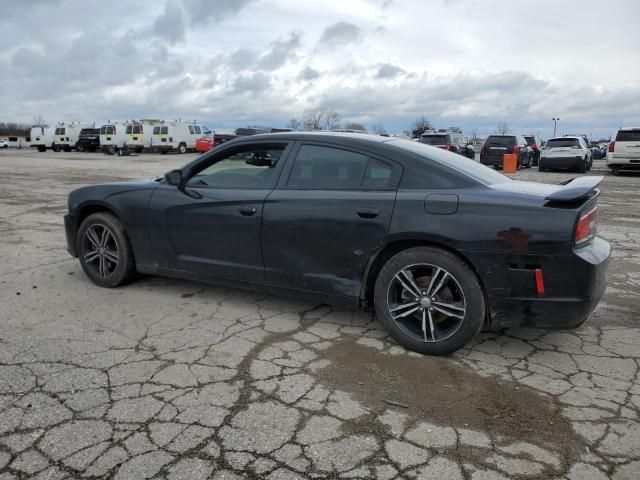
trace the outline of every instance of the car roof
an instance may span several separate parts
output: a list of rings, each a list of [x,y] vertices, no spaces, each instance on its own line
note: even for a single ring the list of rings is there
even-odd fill
[[[640,130],[640,127],[623,127],[618,130],[620,131],[629,131]]]
[[[584,138],[582,136],[570,135],[565,135],[567,136],[559,137],[554,137],[547,140],[547,141],[556,140],[572,139],[579,140]]]
[[[383,143],[390,141],[393,137],[385,137],[371,134],[353,133],[339,132],[319,131],[313,132],[281,132],[260,134],[241,137],[238,141],[255,141],[281,139],[284,140],[330,140],[336,143],[349,142],[356,141],[360,142]]]
[[[491,134],[487,137],[509,137],[520,136],[519,134]]]

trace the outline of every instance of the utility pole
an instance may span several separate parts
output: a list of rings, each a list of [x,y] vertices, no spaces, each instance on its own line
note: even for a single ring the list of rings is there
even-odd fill
[[[559,118],[552,118],[552,120],[554,123],[554,132],[553,136],[555,137],[556,136],[556,132],[557,122],[561,119]]]

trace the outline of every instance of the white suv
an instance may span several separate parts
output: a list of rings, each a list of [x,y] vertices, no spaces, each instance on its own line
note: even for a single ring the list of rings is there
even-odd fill
[[[4,139],[0,139],[0,148],[7,149],[9,146],[8,141]]]
[[[560,169],[564,170],[569,169],[576,170],[583,173],[590,169],[591,161],[591,153],[586,144],[583,136],[567,136],[548,139],[541,151],[541,155],[538,166],[540,172],[553,169]]]
[[[606,161],[613,174],[616,175],[622,170],[640,170],[640,128],[622,128],[617,132],[615,140],[609,144]]]

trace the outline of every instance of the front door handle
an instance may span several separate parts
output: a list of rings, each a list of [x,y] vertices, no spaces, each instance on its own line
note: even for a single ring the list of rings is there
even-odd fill
[[[374,218],[378,216],[380,212],[379,210],[380,209],[367,207],[357,208],[356,212],[360,217],[365,218]]]
[[[244,216],[250,216],[254,215],[257,211],[256,207],[250,206],[244,206],[246,207],[241,207],[239,208],[239,212]]]

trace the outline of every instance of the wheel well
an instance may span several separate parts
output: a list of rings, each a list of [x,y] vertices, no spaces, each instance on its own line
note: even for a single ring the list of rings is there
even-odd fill
[[[375,283],[381,269],[388,260],[399,252],[416,247],[433,247],[445,250],[455,255],[463,261],[472,271],[475,275],[482,289],[487,309],[487,316],[486,323],[490,322],[490,310],[485,285],[476,268],[468,259],[452,248],[442,244],[425,240],[399,240],[386,245],[383,249],[377,256],[370,267],[366,280],[363,302],[363,306],[368,307],[373,306],[374,303],[373,298]]]
[[[83,221],[90,215],[95,213],[104,212],[109,213],[118,218],[117,214],[111,209],[103,205],[89,205],[82,208],[79,213],[77,220],[77,229],[79,229]]]

